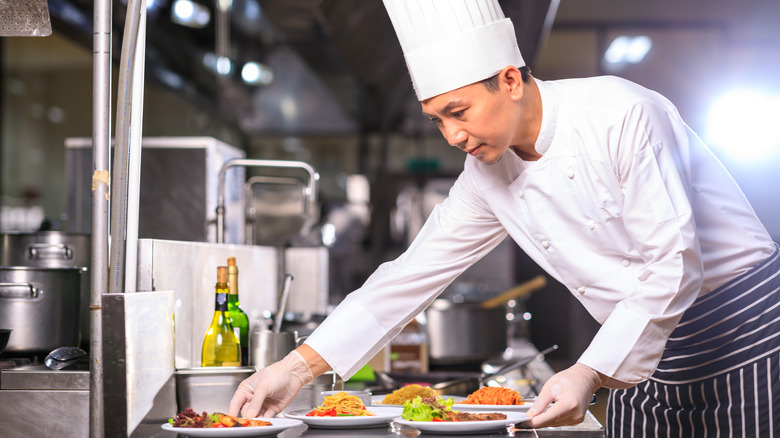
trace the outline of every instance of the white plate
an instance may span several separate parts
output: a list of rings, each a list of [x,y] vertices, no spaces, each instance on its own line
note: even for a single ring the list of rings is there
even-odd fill
[[[496,412],[501,411],[524,412],[530,409],[534,402],[526,402],[521,405],[492,405],[470,404],[459,404],[456,402],[452,407],[453,410],[489,411]]]
[[[299,420],[314,428],[333,429],[348,429],[378,427],[387,424],[400,415],[402,411],[400,407],[376,407],[372,406],[366,408],[377,415],[371,416],[352,416],[330,417],[320,417],[306,416],[306,414],[312,410],[304,411],[294,411],[283,414],[289,418]]]
[[[508,417],[503,420],[477,421],[445,422],[421,421],[409,421],[399,417],[392,420],[396,423],[413,427],[423,432],[429,433],[452,434],[464,434],[483,433],[492,431],[505,430],[506,426],[530,420],[530,418],[523,413],[518,412],[496,411],[492,411],[503,413]]]
[[[385,396],[386,395],[372,395],[372,406],[379,406],[388,407],[392,406],[403,407],[403,405],[383,404],[382,402]],[[440,396],[442,400],[446,400],[451,397],[454,399],[455,403],[466,399],[466,397],[460,396],[452,396],[446,395],[444,396]]]
[[[272,422],[271,426],[246,427],[224,428],[188,428],[174,427],[169,424],[162,424],[162,429],[180,434],[189,437],[228,438],[237,437],[251,437],[274,436],[286,429],[301,425],[301,420],[280,418],[256,418],[256,419]]]

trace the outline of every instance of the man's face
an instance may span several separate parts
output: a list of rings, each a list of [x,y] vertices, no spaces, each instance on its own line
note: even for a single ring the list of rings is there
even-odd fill
[[[516,124],[512,116],[514,108],[513,101],[501,90],[492,92],[479,82],[431,98],[421,103],[423,113],[437,126],[448,143],[475,157],[485,164],[492,164],[497,162],[511,145]]]

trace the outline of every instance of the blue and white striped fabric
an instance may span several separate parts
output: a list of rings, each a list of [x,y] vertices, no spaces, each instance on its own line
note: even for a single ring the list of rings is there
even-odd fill
[[[670,338],[658,368],[649,380],[629,389],[611,391],[608,403],[606,426],[607,436],[615,438],[644,437],[780,437],[780,251],[776,251],[770,258],[759,266],[712,292],[697,299],[685,314]]]

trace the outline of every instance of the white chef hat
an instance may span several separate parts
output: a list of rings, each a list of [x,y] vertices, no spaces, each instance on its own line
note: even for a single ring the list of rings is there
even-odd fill
[[[416,94],[420,101],[491,77],[509,65],[522,68],[525,64],[519,49],[511,20],[505,17],[497,0],[383,0],[401,45]]]

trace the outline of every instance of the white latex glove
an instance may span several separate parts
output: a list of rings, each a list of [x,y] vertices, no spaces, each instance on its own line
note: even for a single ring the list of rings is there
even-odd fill
[[[293,400],[303,386],[313,381],[313,375],[311,370],[301,354],[294,350],[285,357],[285,358],[262,369],[241,382],[230,402],[229,415],[251,418],[258,417],[270,418],[279,413]]]
[[[582,423],[595,391],[602,386],[602,378],[600,374],[586,365],[576,363],[571,367],[556,374],[545,383],[534,404],[526,414],[533,419],[523,425],[535,428],[571,425]]]

